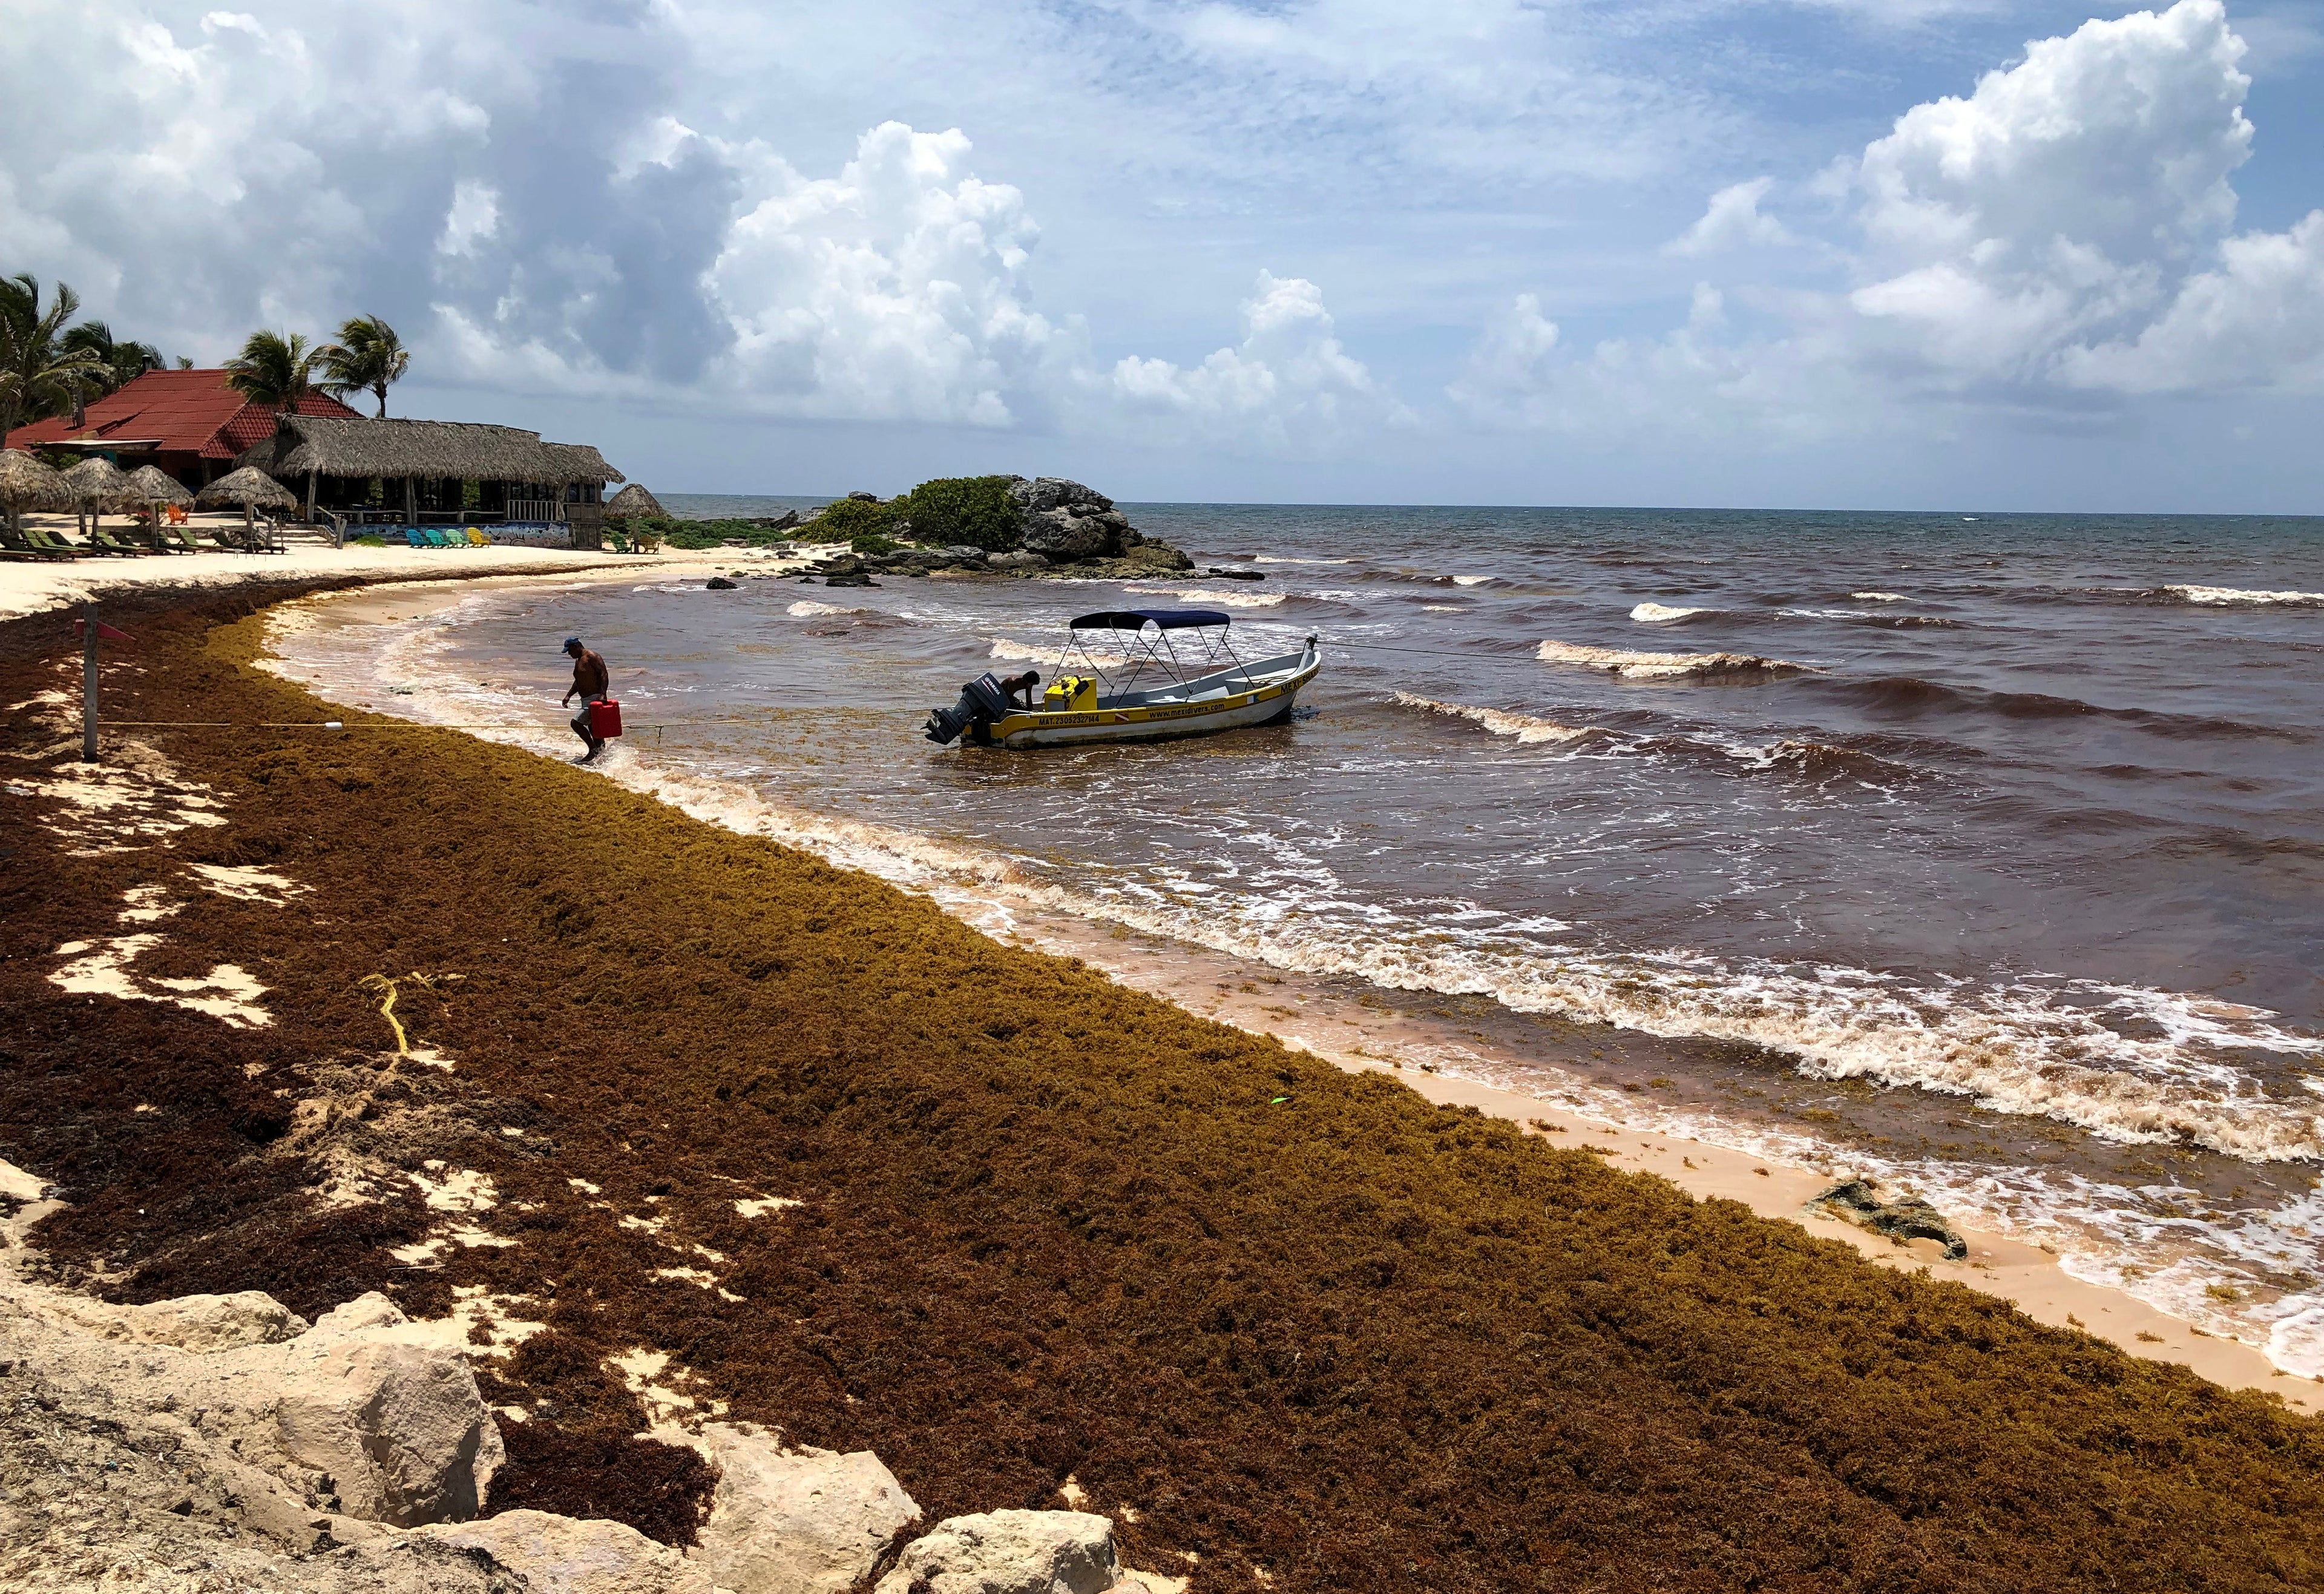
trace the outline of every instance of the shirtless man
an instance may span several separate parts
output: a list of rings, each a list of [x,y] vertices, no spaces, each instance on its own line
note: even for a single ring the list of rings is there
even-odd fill
[[[1019,676],[1002,678],[1000,684],[1007,694],[1011,708],[1020,706],[1029,710],[1037,707],[1040,677],[1038,671],[1028,670]]]
[[[605,662],[599,654],[586,648],[578,637],[568,637],[564,643],[564,652],[575,661],[572,685],[561,703],[568,705],[576,693],[582,697],[582,712],[568,723],[586,743],[588,750],[578,761],[589,764],[602,751],[605,740],[595,735],[590,724],[589,705],[605,699],[609,690],[609,674]]]

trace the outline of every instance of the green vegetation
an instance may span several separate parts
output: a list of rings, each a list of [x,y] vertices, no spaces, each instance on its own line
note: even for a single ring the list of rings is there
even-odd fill
[[[386,416],[386,389],[406,373],[410,356],[392,327],[376,314],[349,318],[339,328],[339,342],[324,346],[318,354],[326,377],[323,387],[337,397],[366,391],[376,397],[379,419]]]
[[[318,378],[323,366],[324,350],[311,347],[304,335],[260,330],[250,334],[239,354],[226,364],[227,385],[252,402],[294,411],[300,401],[321,388]]]
[[[384,538],[375,533],[366,532],[348,539],[352,545],[372,548],[383,548],[387,546]]]
[[[746,520],[679,520],[676,518],[646,516],[628,521],[632,535],[641,539],[657,538],[672,548],[696,550],[715,548],[728,542],[740,541],[752,546],[763,546],[792,540],[795,533],[775,530]]]
[[[889,538],[876,532],[865,531],[857,533],[849,539],[850,550],[860,556],[877,557],[894,552],[901,546]]]
[[[896,505],[908,521],[913,541],[930,546],[969,545],[994,553],[1019,548],[1022,538],[1018,511],[1008,493],[1012,479],[1005,475],[933,479],[918,484]]]
[[[818,541],[853,540],[861,535],[891,539],[899,512],[900,500],[883,504],[853,498],[842,498],[830,504],[820,518],[804,531]]]
[[[78,295],[60,281],[44,309],[39,280],[26,272],[0,281],[0,435],[22,424],[71,410],[93,394],[109,392],[110,372],[97,351],[72,343],[74,329],[66,325],[79,308]]]

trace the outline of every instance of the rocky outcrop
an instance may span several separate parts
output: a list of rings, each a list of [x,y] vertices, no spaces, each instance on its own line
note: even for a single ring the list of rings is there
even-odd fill
[[[869,1451],[786,1451],[763,1433],[743,1425],[706,1424],[698,1441],[720,1472],[710,1513],[687,1562],[715,1586],[758,1594],[844,1594],[871,1571],[899,1534],[920,1517],[919,1509],[877,1456]]]
[[[64,1296],[57,1298],[59,1313],[108,1340],[166,1346],[199,1353],[247,1346],[280,1343],[309,1331],[307,1322],[263,1292],[248,1291],[227,1295],[196,1295],[143,1305],[116,1305]]]
[[[897,1564],[877,1585],[875,1594],[1108,1594],[1120,1580],[1120,1568],[1109,1518],[1083,1512],[1010,1509],[951,1518],[905,1548]]]
[[[421,1529],[413,1536],[464,1552],[480,1552],[500,1566],[520,1574],[531,1594],[680,1594],[681,1590],[710,1589],[706,1579],[692,1576],[681,1553],[646,1537],[626,1525],[601,1519],[579,1519],[528,1509],[511,1511],[476,1522]]]
[[[1120,557],[1130,545],[1130,527],[1110,499],[1084,484],[1063,478],[1044,477],[1029,481],[1019,477],[1008,491],[1019,516],[1023,548],[1057,563],[1074,563],[1091,559]]]
[[[1968,1241],[1935,1209],[1918,1197],[1905,1197],[1894,1202],[1882,1202],[1871,1182],[1858,1178],[1844,1181],[1821,1193],[1808,1203],[1810,1208],[1899,1239],[1924,1239],[1941,1242],[1949,1259],[1959,1260],[1968,1256]]]

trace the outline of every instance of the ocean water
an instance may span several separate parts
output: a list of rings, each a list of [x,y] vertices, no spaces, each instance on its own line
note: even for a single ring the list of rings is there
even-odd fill
[[[748,796],[769,831],[939,897],[981,894],[1235,961],[1286,994],[1323,988],[1407,1015],[1428,1062],[1574,1109],[1890,1181],[1971,1222],[2055,1247],[2070,1268],[2264,1348],[2287,1370],[2324,1375],[2324,521],[1131,505],[1139,528],[1263,581],[1042,582],[890,578],[871,590],[751,579],[729,594],[677,582],[484,592],[413,622],[286,637],[285,657],[334,695],[563,748],[559,638],[578,631],[607,655],[630,725],[627,779],[703,781]],[[981,669],[1054,666],[1067,616],[1100,607],[1223,607],[1245,658],[1323,639],[1324,668],[1289,723],[1187,743],[1009,753],[928,744],[920,720]],[[670,499],[678,513],[766,514],[799,500]]]

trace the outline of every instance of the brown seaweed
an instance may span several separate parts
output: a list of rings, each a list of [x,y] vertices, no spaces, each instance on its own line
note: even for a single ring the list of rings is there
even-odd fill
[[[561,765],[444,732],[138,732],[232,801],[229,825],[147,852],[67,857],[22,798],[0,790],[0,1155],[65,1184],[77,1204],[43,1226],[51,1256],[125,1299],[196,1289],[272,1288],[306,1311],[365,1287],[439,1312],[459,1285],[530,1299],[551,1328],[508,1362],[494,1396],[524,1407],[540,1499],[599,1501],[589,1456],[629,1458],[638,1417],[606,1359],[641,1348],[667,1355],[687,1396],[813,1445],[877,1451],[930,1515],[1056,1503],[1069,1476],[1119,1522],[1133,1563],[1194,1572],[1196,1588],[1292,1589],[2287,1589],[2324,1586],[2324,1433],[2314,1420],[2032,1320],[1961,1286],[1868,1267],[1846,1248],[1421,1098],[1379,1074],[1351,1075],[1116,986],[1078,964],[994,944],[920,900],[762,841],[724,833]],[[398,1197],[353,1220],[320,1212],[276,1119],[392,1043],[363,978],[420,972],[398,1016],[458,1070],[410,1084],[439,1154],[491,1175],[502,1203],[481,1220],[516,1246],[448,1249],[432,1272],[385,1259],[429,1215]],[[123,889],[192,856],[266,863],[315,888],[300,909],[223,903],[171,925],[191,961],[236,961],[268,987],[272,1027],[243,1032],[170,1007],[65,996],[45,979],[64,938],[104,933]],[[247,667],[259,635],[242,610],[186,598],[145,616],[118,718],[254,722],[347,717]],[[64,628],[48,617],[0,627],[0,663],[32,677],[66,659]],[[58,738],[23,710],[0,735],[0,755],[37,760]],[[746,1218],[734,1203],[766,1195],[803,1203]]]

